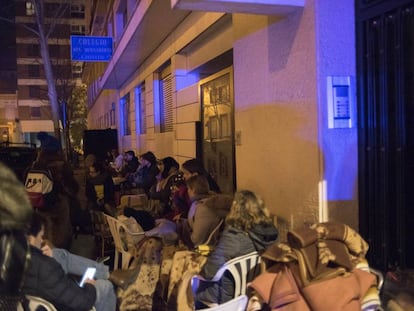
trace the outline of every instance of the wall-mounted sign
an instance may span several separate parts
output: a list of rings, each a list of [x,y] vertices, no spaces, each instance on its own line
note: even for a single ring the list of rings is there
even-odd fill
[[[113,50],[113,42],[112,37],[85,36],[77,36],[73,35],[71,38],[71,57],[72,61],[95,62],[105,62],[110,60],[112,56]]]

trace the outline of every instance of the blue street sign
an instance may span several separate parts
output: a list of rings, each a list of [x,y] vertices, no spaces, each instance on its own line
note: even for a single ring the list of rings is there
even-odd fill
[[[111,59],[113,51],[113,42],[112,37],[85,36],[79,36],[71,35],[71,57],[72,61],[97,62],[103,62],[108,61]]]

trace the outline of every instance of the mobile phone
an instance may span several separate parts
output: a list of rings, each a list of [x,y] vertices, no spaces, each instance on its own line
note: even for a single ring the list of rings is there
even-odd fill
[[[88,267],[83,275],[83,276],[79,284],[80,287],[83,287],[84,284],[87,279],[93,279],[95,275],[96,271],[96,268],[94,267]]]

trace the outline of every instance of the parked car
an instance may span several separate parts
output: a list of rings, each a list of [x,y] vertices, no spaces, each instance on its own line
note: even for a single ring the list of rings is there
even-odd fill
[[[4,142],[0,144],[0,161],[11,168],[15,173],[19,179],[23,182],[24,174],[25,171],[35,160],[37,156],[37,149],[35,144],[27,143],[18,143]]]

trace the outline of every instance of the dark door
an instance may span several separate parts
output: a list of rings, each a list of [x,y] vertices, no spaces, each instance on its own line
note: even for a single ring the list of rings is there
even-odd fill
[[[404,268],[414,268],[414,249],[411,245],[414,237],[414,1],[390,1],[356,0],[358,86],[359,152],[360,233],[370,244],[368,259],[371,265],[384,270],[397,266]]]

